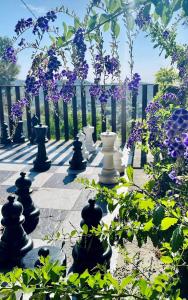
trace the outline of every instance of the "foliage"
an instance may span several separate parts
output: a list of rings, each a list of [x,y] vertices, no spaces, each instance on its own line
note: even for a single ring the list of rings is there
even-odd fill
[[[6,48],[12,44],[12,40],[6,37],[0,37],[0,85],[6,85],[11,84],[11,82],[15,80],[19,72],[19,67],[16,65],[12,63],[4,62],[2,59],[3,54]]]
[[[177,71],[175,71],[172,67],[170,68],[160,68],[160,69],[155,75],[155,81],[158,85],[159,84],[160,89],[164,90],[170,86],[173,86],[178,84],[178,76]]]

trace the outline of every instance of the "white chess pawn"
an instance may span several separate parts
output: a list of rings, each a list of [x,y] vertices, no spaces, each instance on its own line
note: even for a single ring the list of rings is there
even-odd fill
[[[121,174],[124,174],[125,166],[125,164],[123,162],[123,153],[121,149],[120,148],[120,142],[118,137],[117,136],[115,143],[115,150],[114,157],[113,155],[115,169]]]
[[[87,151],[85,142],[86,138],[85,134],[80,130],[78,134],[79,139],[82,143],[82,154],[84,158],[84,159],[88,159],[89,157],[89,152]]]
[[[104,153],[103,161],[103,165],[101,173],[99,175],[99,182],[106,184],[114,184],[116,183],[119,176],[119,174],[115,168],[114,167],[114,161],[113,156],[115,152],[114,145],[114,144],[116,137],[116,133],[107,131],[108,132],[105,132],[101,133],[101,139],[103,144],[102,151],[103,155]]]
[[[96,150],[96,149],[95,145],[93,141],[93,137],[92,135],[94,131],[94,127],[89,125],[84,127],[83,126],[83,131],[85,134],[86,138],[85,143],[87,151],[89,151],[89,153],[91,152],[95,152]]]

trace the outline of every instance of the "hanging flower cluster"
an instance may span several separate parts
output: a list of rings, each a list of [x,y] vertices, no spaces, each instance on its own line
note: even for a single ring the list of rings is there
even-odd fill
[[[73,41],[73,62],[75,70],[75,72],[78,78],[82,80],[86,79],[88,74],[89,66],[87,63],[87,61],[85,59],[85,54],[87,49],[86,45],[84,41],[84,34],[85,30],[81,28],[79,28],[76,32]]]
[[[135,20],[136,25],[140,28],[138,29],[143,29],[146,25],[150,24],[151,20],[151,18],[149,14],[145,14],[144,12],[144,8],[142,7],[138,13]]]
[[[138,73],[134,73],[132,79],[128,82],[128,86],[129,92],[130,90],[133,94],[134,95],[138,95],[139,81],[140,83],[141,78],[139,74]]]
[[[2,59],[8,62],[14,63],[15,64],[17,60],[16,55],[15,49],[11,46],[7,47],[4,53],[2,58],[4,58]]]
[[[23,98],[21,99],[12,105],[11,110],[11,114],[12,118],[16,118],[20,119],[22,116],[24,107],[28,105],[29,104],[29,100],[27,98]]]
[[[165,141],[165,146],[167,146],[169,155],[174,158],[183,157],[188,158],[188,112],[185,108],[182,108],[175,110],[165,125],[166,134],[167,138]]]
[[[18,21],[15,27],[15,31],[17,35],[21,34],[23,31],[31,27],[32,25],[33,27],[33,22],[32,18],[27,18],[29,19],[24,20],[26,19],[22,19]]]
[[[132,149],[134,146],[136,142],[140,142],[142,141],[143,131],[143,124],[140,122],[136,122],[134,126],[130,135],[129,136],[127,143],[127,148]]]

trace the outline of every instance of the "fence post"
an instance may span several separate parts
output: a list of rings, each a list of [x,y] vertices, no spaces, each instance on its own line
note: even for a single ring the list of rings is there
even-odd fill
[[[147,85],[143,85],[142,90],[142,121],[146,119],[146,112],[145,110],[147,106]],[[141,168],[143,168],[147,161],[147,156],[145,151],[141,151]],[[145,144],[145,143],[143,140],[142,143],[143,147]]]
[[[111,98],[111,118],[112,132],[116,132],[116,101],[112,96]]]
[[[30,101],[29,102],[29,103],[26,107],[26,113],[27,127],[28,135],[28,139],[30,139],[31,135],[31,116],[30,105]],[[24,96],[30,100],[29,98],[29,97],[27,94]]]
[[[44,106],[45,118],[45,122],[48,127],[47,136],[49,140],[51,138],[50,127],[50,123],[49,108],[49,103],[46,99],[46,96],[47,94],[44,90]]]
[[[93,96],[91,96],[91,111],[92,125],[94,128],[93,139],[95,143],[97,139],[97,132],[96,128],[97,124],[96,119],[96,106],[95,97]]]
[[[60,132],[59,117],[59,106],[57,102],[55,103],[54,104],[54,115],[55,129],[55,133],[56,141],[60,140]]]
[[[68,110],[67,103],[63,101],[63,109],[64,125],[64,131],[65,131],[64,133],[65,141],[68,141],[69,139],[69,129],[68,114]]]
[[[75,138],[78,133],[78,122],[77,109],[77,105],[76,90],[76,86],[74,90],[74,95],[72,99],[72,104],[73,118],[73,122],[74,138]]]
[[[12,104],[11,93],[11,88],[12,87],[8,86],[6,88],[7,99],[8,111],[9,125],[10,135],[12,135],[13,131],[13,121],[11,117],[11,108]]]
[[[4,122],[4,113],[3,100],[2,91],[2,87],[0,87],[0,120],[1,128]]]
[[[38,116],[39,122],[40,123],[41,122],[40,111],[40,101],[39,96],[35,96],[35,111],[37,118]]]
[[[88,126],[87,125],[87,120],[86,105],[86,95],[85,88],[81,83],[81,102],[82,118],[82,127]]]
[[[126,126],[127,125],[126,118],[126,99],[124,96],[121,101],[121,140],[122,146],[124,146],[126,142],[126,131],[127,133]]]

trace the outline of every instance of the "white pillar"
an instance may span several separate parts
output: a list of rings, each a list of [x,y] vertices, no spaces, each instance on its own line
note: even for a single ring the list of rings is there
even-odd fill
[[[86,136],[86,140],[85,143],[87,151],[89,151],[89,153],[91,152],[95,152],[96,150],[95,144],[94,144],[92,135],[94,131],[94,127],[89,125],[84,127],[83,128],[83,132],[84,132]]]
[[[89,153],[86,148],[86,143],[85,145],[86,138],[85,134],[80,130],[78,134],[79,139],[82,143],[82,154],[84,159],[88,159],[89,157]]]
[[[119,174],[115,169],[114,167],[114,163],[113,156],[115,152],[114,145],[114,144],[116,137],[116,133],[107,131],[108,132],[105,132],[101,133],[101,140],[103,144],[102,151],[103,155],[104,153],[103,161],[103,165],[101,173],[99,175],[99,181],[100,183],[109,184],[115,184],[117,181]]]

